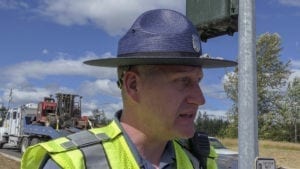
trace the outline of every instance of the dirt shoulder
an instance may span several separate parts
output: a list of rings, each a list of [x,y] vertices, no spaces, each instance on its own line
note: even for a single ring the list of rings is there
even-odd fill
[[[17,161],[4,156],[1,154],[0,155],[0,164],[1,168],[6,169],[20,169],[20,162]]]
[[[270,141],[266,140],[260,140],[259,143],[259,156],[261,157],[265,157],[274,158],[276,162],[277,168],[282,167],[288,169],[299,169],[300,163],[300,143],[279,142]],[[238,139],[220,139],[224,145],[231,149],[238,151],[237,140]]]

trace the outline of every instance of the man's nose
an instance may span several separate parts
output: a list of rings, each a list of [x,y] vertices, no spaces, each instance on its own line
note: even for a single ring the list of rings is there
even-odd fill
[[[191,91],[190,95],[187,99],[188,103],[193,104],[200,105],[198,106],[203,105],[205,104],[205,99],[203,93],[199,84],[198,84],[196,85],[195,85]]]

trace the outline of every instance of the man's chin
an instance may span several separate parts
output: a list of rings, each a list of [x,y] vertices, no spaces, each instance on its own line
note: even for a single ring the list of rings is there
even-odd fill
[[[180,133],[182,134],[180,134],[182,139],[187,139],[193,137],[195,132],[195,131],[194,127],[193,129],[185,130]]]

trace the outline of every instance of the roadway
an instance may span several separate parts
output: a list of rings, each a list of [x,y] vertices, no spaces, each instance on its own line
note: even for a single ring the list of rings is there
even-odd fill
[[[20,163],[22,155],[21,154],[19,150],[14,147],[12,147],[8,145],[4,145],[2,149],[0,149],[0,153],[4,156],[8,158],[12,159],[16,161],[19,161]]]

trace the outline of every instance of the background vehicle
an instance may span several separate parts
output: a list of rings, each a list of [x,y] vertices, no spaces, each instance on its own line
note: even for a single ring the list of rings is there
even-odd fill
[[[15,146],[20,149],[23,154],[29,145],[33,145],[38,143],[42,141],[46,141],[80,131],[80,130],[88,128],[88,122],[87,118],[81,116],[81,96],[77,95],[70,94],[56,93],[56,100],[50,96],[51,97],[45,97],[43,101],[42,101],[37,104],[32,103],[24,105],[9,109],[3,122],[3,124],[0,128],[0,149],[4,144],[8,144],[11,146]]]
[[[214,147],[216,152],[218,155],[217,161],[219,169],[238,169],[238,152],[234,151],[231,150],[225,147],[217,138],[213,137],[209,137],[209,139],[210,145]]]
[[[231,150],[224,146],[217,138],[213,137],[209,137],[210,146],[211,144],[215,149],[217,154],[230,155],[238,155],[238,152],[234,151]]]

